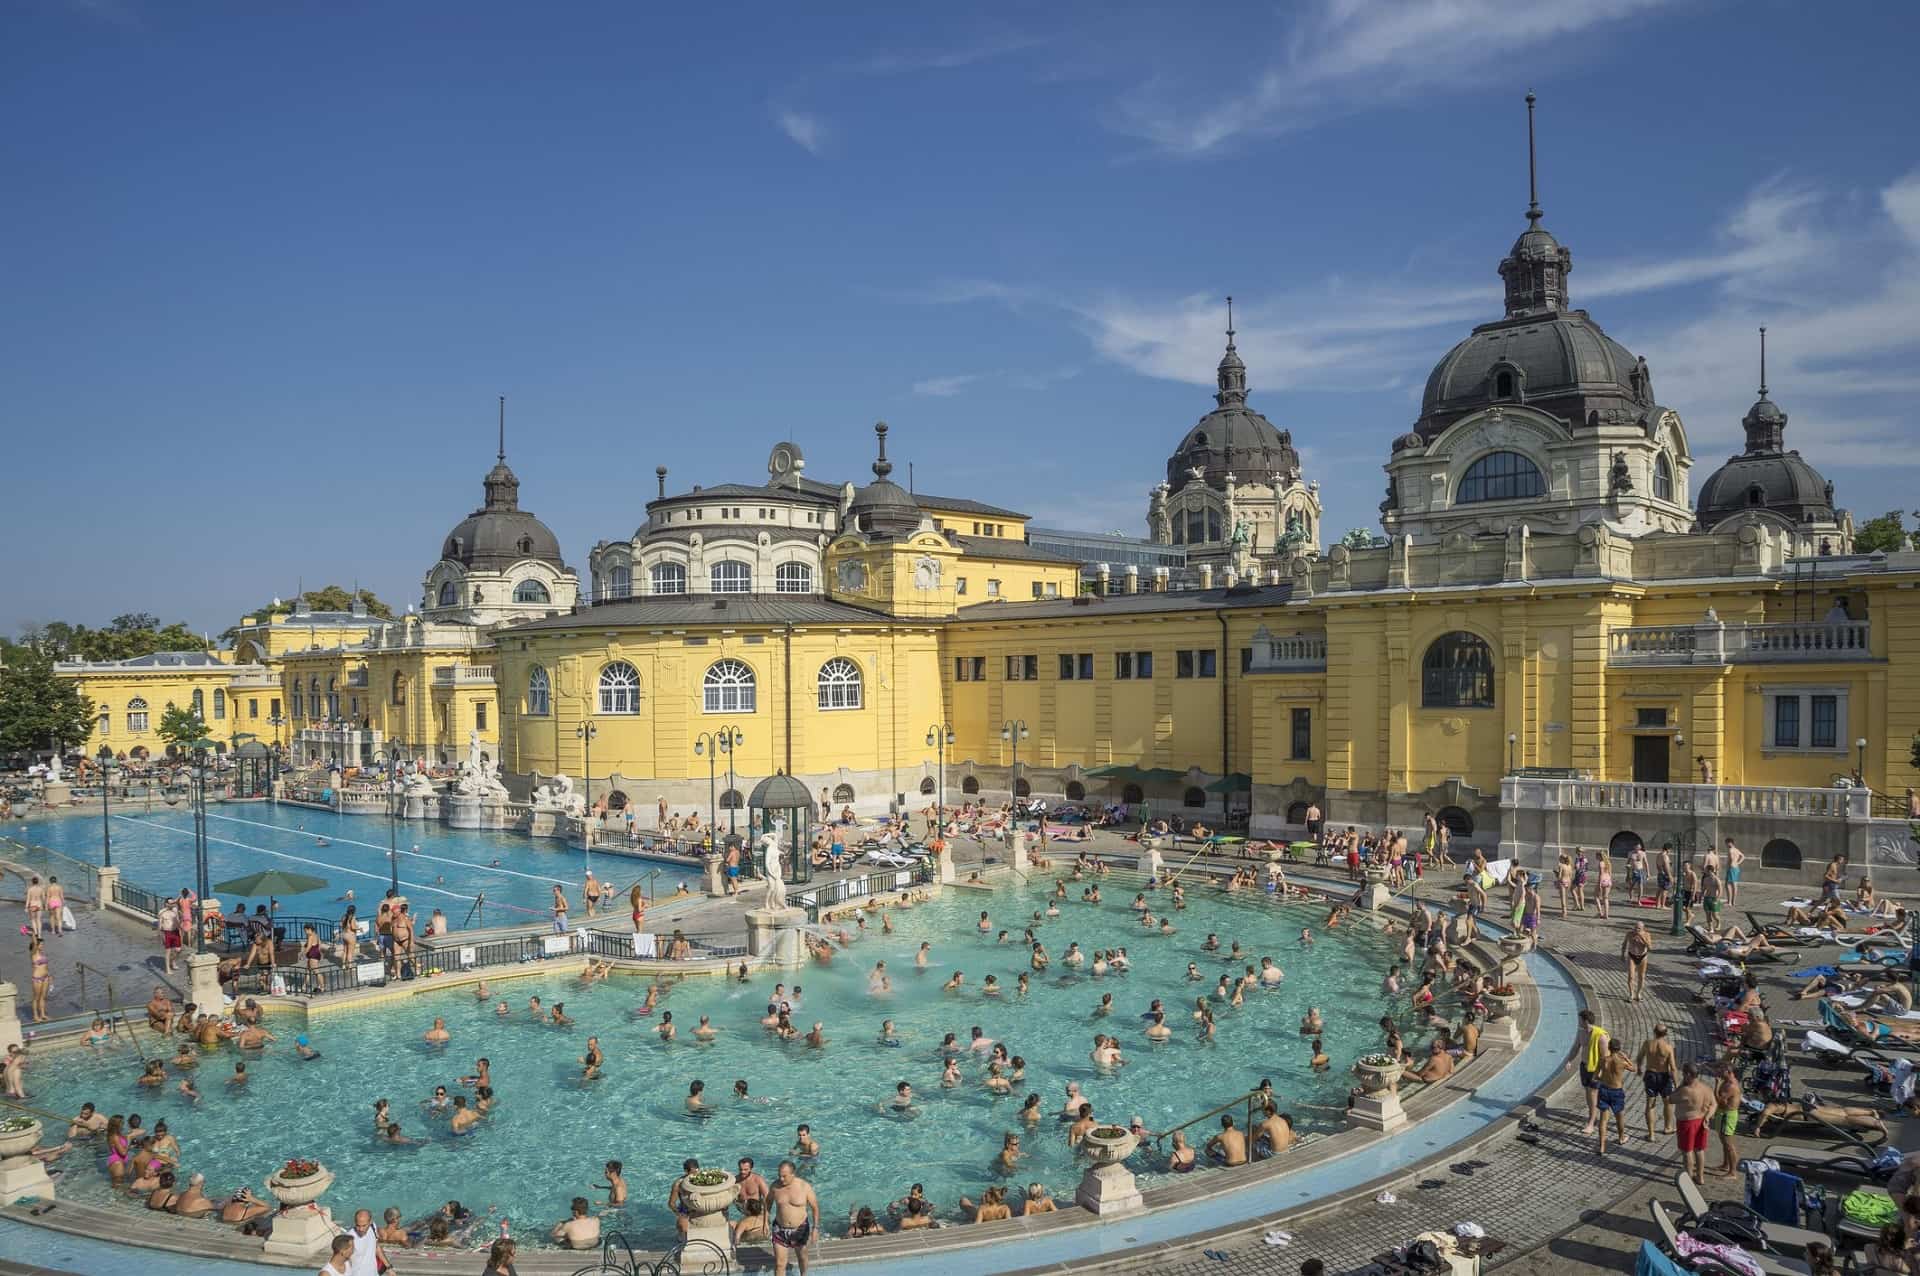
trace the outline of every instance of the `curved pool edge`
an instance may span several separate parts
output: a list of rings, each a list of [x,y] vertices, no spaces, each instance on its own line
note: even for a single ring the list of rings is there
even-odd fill
[[[996,1276],[1069,1267],[1086,1270],[1139,1259],[1143,1253],[1191,1249],[1218,1235],[1309,1218],[1375,1192],[1428,1164],[1447,1161],[1502,1136],[1501,1119],[1559,1089],[1570,1054],[1576,1012],[1591,998],[1591,986],[1575,965],[1538,948],[1525,958],[1533,989],[1522,1003],[1524,1045],[1470,1088],[1449,1086],[1405,1099],[1410,1125],[1392,1134],[1350,1128],[1309,1145],[1298,1155],[1148,1189],[1146,1211],[1102,1219],[1076,1209],[990,1226],[984,1236],[965,1224],[903,1239],[897,1233],[863,1242],[831,1241],[811,1258],[840,1270],[922,1276]],[[160,1219],[112,1209],[66,1203],[43,1218],[31,1218],[21,1206],[0,1208],[0,1219],[92,1241],[124,1263],[124,1246],[193,1256],[200,1262],[179,1272],[211,1270],[206,1260],[223,1260],[220,1273],[277,1272],[307,1264],[272,1260],[230,1231],[210,1233],[185,1220]],[[560,1276],[578,1271],[582,1255],[543,1250],[523,1252],[516,1263],[533,1276]],[[433,1256],[416,1251],[399,1255],[393,1270],[401,1276],[447,1272],[447,1262],[474,1258],[472,1250]],[[1298,1186],[1311,1175],[1313,1188]]]

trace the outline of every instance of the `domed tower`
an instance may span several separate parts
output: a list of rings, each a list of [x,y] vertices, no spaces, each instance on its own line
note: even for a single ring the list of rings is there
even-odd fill
[[[1390,534],[1429,537],[1455,532],[1491,533],[1523,520],[1537,530],[1570,532],[1584,522],[1607,521],[1624,533],[1685,530],[1692,522],[1686,499],[1686,476],[1691,460],[1679,416],[1655,402],[1647,363],[1609,336],[1588,313],[1568,306],[1571,254],[1544,225],[1538,195],[1533,96],[1527,94],[1530,195],[1526,227],[1498,266],[1505,298],[1504,317],[1478,326],[1434,365],[1414,428],[1395,442],[1383,523]]]
[[[1247,368],[1235,344],[1232,298],[1227,298],[1226,348],[1216,370],[1216,407],[1198,420],[1167,460],[1166,481],[1151,492],[1148,517],[1149,535],[1158,542],[1187,545],[1189,566],[1238,567],[1265,570],[1284,566],[1295,554],[1318,552],[1322,511],[1317,484],[1302,481],[1300,458],[1290,434],[1248,406]]]
[[[1789,416],[1769,398],[1765,362],[1765,327],[1761,328],[1759,396],[1742,420],[1747,446],[1708,477],[1701,487],[1697,510],[1697,524],[1703,532],[1741,521],[1761,521],[1790,529],[1796,554],[1845,553],[1852,549],[1852,518],[1834,506],[1834,487],[1796,451],[1784,448],[1784,433]]]
[[[504,395],[500,404],[499,446],[495,465],[483,479],[484,504],[454,527],[443,542],[441,559],[425,577],[422,612],[429,619],[487,625],[517,619],[541,617],[572,609],[577,597],[577,575],[563,561],[557,538],[539,518],[519,507],[519,481],[504,459]]]
[[[845,526],[873,538],[901,538],[918,530],[927,517],[910,494],[891,479],[892,466],[886,455],[886,441],[889,428],[884,421],[874,425],[879,455],[871,467],[875,479],[856,492],[845,514]]]

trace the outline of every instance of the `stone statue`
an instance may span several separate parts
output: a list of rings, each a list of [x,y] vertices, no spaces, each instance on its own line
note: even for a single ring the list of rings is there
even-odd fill
[[[782,852],[778,832],[771,831],[762,836],[761,845],[765,865],[766,883],[765,907],[773,912],[786,908],[786,889],[782,859]]]
[[[1388,512],[1398,508],[1397,484],[1395,478],[1390,476],[1387,483],[1385,499],[1381,502],[1379,508],[1382,513]]]
[[[403,795],[409,798],[419,797],[423,798],[432,796],[434,792],[433,784],[424,769],[416,769],[406,774],[402,790]]]
[[[469,731],[469,749],[467,765],[470,770],[477,775],[481,773],[482,767],[480,740],[477,729]]]
[[[550,782],[537,787],[533,795],[532,805],[536,810],[561,812],[577,818],[586,815],[586,798],[575,791],[574,784],[570,777],[562,773],[552,777]]]
[[[62,782],[63,777],[61,752],[60,748],[54,748],[49,760],[46,783],[50,784]]]
[[[1610,479],[1610,492],[1622,494],[1634,492],[1634,485],[1624,451],[1616,451],[1613,456]]]
[[[941,564],[931,556],[923,556],[915,561],[914,574],[914,586],[916,590],[927,591],[940,589],[941,580]]]
[[[1171,543],[1171,527],[1166,503],[1169,490],[1168,484],[1163,481],[1155,486],[1151,491],[1148,521],[1150,539],[1162,544]]]

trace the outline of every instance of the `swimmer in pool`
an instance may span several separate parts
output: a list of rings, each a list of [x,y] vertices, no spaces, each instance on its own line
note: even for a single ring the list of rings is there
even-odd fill
[[[704,1041],[711,1041],[717,1036],[718,1030],[711,1025],[709,1016],[702,1015],[694,1032],[696,1039]]]
[[[792,1150],[794,1155],[804,1158],[817,1158],[821,1151],[821,1146],[811,1133],[809,1124],[803,1123],[797,1126],[796,1137]]]
[[[915,964],[917,968],[924,969],[929,965],[930,955],[930,942],[922,942],[915,956]]]
[[[962,1078],[955,1058],[949,1057],[946,1062],[942,1073],[941,1084],[944,1088],[952,1089],[961,1086]]]
[[[943,987],[943,991],[952,991],[960,989],[964,982],[964,973],[960,971],[956,970]]]
[[[510,1016],[511,1012],[508,1002],[503,999],[498,1002],[495,1009],[495,1013],[497,1017],[506,1017]]]
[[[308,1037],[303,1034],[297,1036],[295,1042],[296,1053],[301,1060],[306,1061],[316,1060],[321,1057],[320,1051],[313,1047]]]
[[[446,1025],[443,1017],[436,1017],[433,1021],[432,1027],[424,1034],[424,1040],[433,1045],[444,1045],[451,1041],[451,1034]]]
[[[705,1115],[707,1107],[702,1097],[704,1089],[704,1081],[696,1080],[690,1084],[688,1096],[684,1101],[684,1107],[690,1113],[697,1115]]]
[[[885,961],[877,961],[868,979],[868,990],[870,994],[883,994],[891,992],[891,980],[886,971]]]
[[[468,1106],[466,1095],[454,1096],[453,1109],[450,1119],[450,1131],[455,1134],[466,1134],[480,1121],[479,1113]]]
[[[433,1096],[427,1102],[427,1109],[431,1115],[445,1115],[451,1109],[451,1101],[447,1089],[444,1085],[436,1086]]]
[[[676,1031],[671,1011],[662,1012],[661,1022],[655,1030],[662,1041],[671,1041],[675,1039]]]
[[[589,1081],[600,1079],[604,1056],[596,1036],[590,1036],[587,1041],[587,1052],[577,1060],[583,1065],[582,1079]]]

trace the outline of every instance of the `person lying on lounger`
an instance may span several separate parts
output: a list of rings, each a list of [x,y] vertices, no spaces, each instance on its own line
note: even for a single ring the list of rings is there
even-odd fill
[[[1863,1036],[1874,1039],[1886,1037],[1909,1042],[1920,1042],[1920,1020],[1900,1020],[1889,1022],[1835,1004],[1834,1010],[1838,1017],[1851,1028]]]
[[[1884,1135],[1887,1130],[1880,1114],[1871,1107],[1794,1101],[1767,1103],[1759,1114],[1755,1127],[1755,1135],[1767,1135],[1770,1121],[1783,1125],[1796,1121],[1818,1122],[1843,1131],[1877,1131]]]

